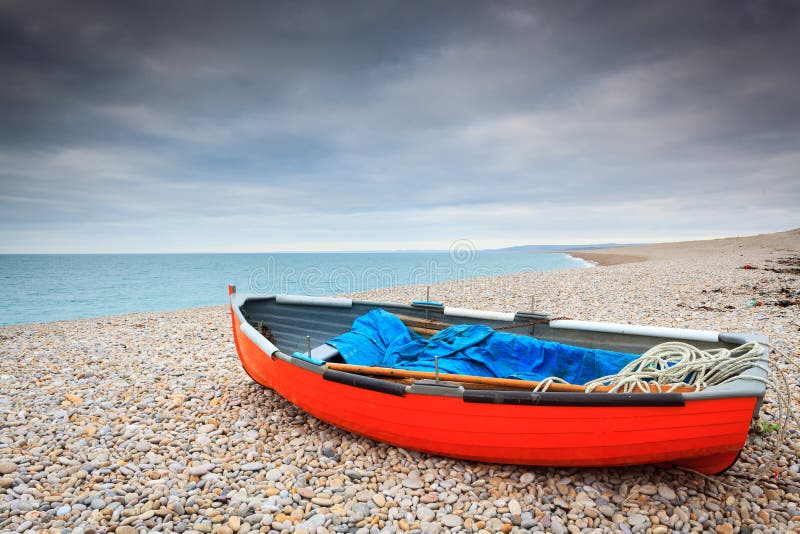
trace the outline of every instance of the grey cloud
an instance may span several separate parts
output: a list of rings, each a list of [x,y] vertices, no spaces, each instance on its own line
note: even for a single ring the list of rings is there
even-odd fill
[[[325,3],[79,2],[66,7],[58,3],[8,2],[0,5],[0,98],[0,227],[10,235],[2,249],[10,251],[26,240],[61,248],[95,241],[100,250],[112,242],[93,237],[85,225],[111,225],[134,247],[144,247],[136,233],[146,220],[209,228],[205,235],[231,233],[243,219],[280,209],[306,218],[279,228],[303,243],[316,244],[337,235],[338,242],[412,242],[426,227],[378,225],[384,235],[360,228],[351,214],[370,222],[388,209],[422,220],[429,214],[436,222],[438,240],[458,232],[490,239],[493,226],[469,217],[473,212],[506,214],[522,227],[535,228],[545,212],[549,223],[579,234],[600,228],[613,235],[631,234],[636,223],[618,216],[619,206],[638,214],[640,205],[669,215],[675,237],[699,228],[742,223],[720,212],[731,208],[748,212],[754,231],[799,225],[800,188],[796,173],[800,143],[800,71],[793,65],[800,38],[800,9],[795,2],[527,2],[413,4],[406,2]],[[543,240],[541,234],[519,232],[515,238],[525,242]],[[757,206],[769,205],[774,212],[764,218]],[[268,233],[274,221],[256,225]],[[206,246],[195,237],[189,249]]]

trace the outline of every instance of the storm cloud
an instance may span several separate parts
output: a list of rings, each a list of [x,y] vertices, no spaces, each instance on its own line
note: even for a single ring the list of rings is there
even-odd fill
[[[0,252],[260,251],[446,248],[452,240],[467,238],[484,247],[532,243],[669,240],[759,233],[800,226],[800,68],[800,6],[795,2],[336,2],[11,2],[0,3]]]

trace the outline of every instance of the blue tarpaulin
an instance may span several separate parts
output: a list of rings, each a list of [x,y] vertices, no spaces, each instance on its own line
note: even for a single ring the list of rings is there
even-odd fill
[[[593,379],[616,373],[639,356],[623,353],[578,347],[497,331],[485,325],[453,325],[427,339],[408,329],[398,317],[381,309],[375,309],[355,320],[351,330],[326,342],[338,350],[348,364],[377,366],[419,371],[435,371],[434,356],[438,356],[440,373],[532,380],[539,380],[556,375],[572,384],[583,384]]]

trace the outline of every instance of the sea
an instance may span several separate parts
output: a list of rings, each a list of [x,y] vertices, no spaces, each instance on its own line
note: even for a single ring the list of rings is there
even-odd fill
[[[582,268],[590,264],[562,253],[492,252],[452,249],[447,252],[295,253],[143,254],[62,254],[0,255],[0,325],[18,324],[105,316],[136,312],[170,310],[227,303],[227,284],[235,284],[239,292],[262,294],[301,294],[318,296],[354,292],[399,285],[426,284],[519,272]]]

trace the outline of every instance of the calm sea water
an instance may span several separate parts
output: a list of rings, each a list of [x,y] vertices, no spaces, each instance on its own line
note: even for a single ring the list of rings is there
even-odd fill
[[[432,283],[515,272],[578,268],[586,266],[585,262],[563,254],[549,253],[481,253],[467,250],[448,253],[326,253],[240,254],[0,255],[0,324],[14,324],[102,316],[143,311],[156,311],[227,303],[227,284],[234,283],[240,292],[321,295],[352,292],[396,285]]]

